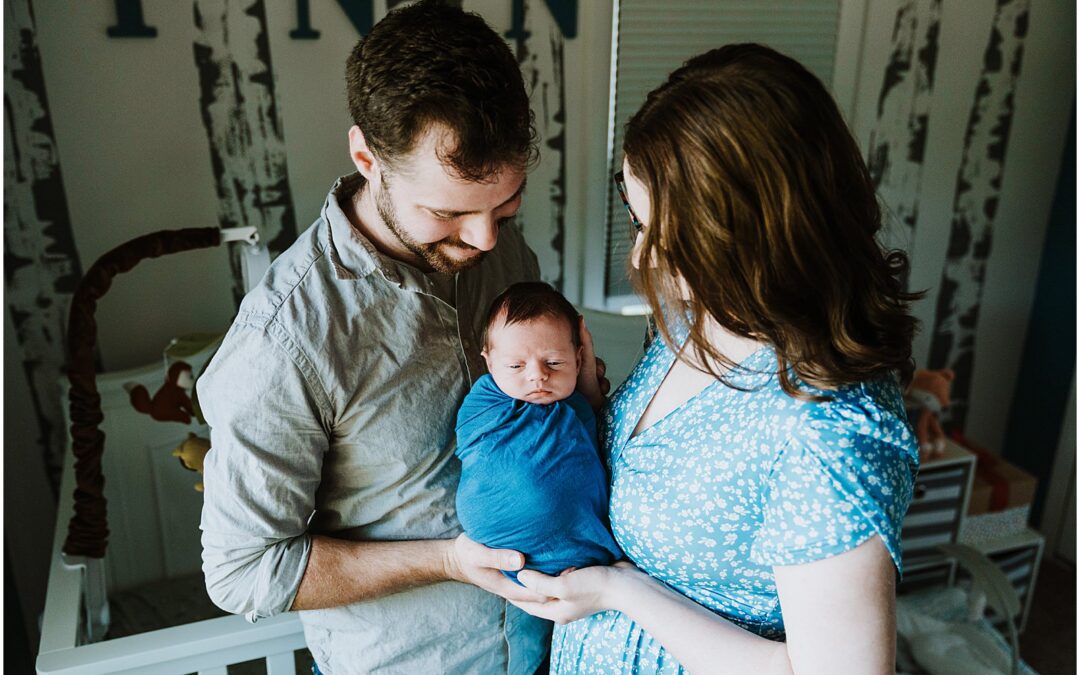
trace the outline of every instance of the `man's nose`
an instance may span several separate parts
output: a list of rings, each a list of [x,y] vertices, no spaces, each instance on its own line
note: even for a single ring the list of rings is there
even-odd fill
[[[459,236],[462,242],[482,251],[489,251],[494,248],[497,240],[498,232],[497,220],[490,214],[479,214],[465,221]]]

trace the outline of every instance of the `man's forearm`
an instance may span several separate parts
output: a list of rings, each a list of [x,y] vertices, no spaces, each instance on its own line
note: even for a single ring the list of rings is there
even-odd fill
[[[389,541],[383,542],[351,541],[320,535],[311,535],[311,550],[304,574],[290,610],[303,610],[327,608],[376,598],[419,586],[453,579],[453,566],[448,560],[454,540]]]

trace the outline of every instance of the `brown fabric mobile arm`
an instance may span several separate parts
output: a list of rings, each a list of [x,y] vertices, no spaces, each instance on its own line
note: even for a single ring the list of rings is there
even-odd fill
[[[218,246],[221,242],[221,229],[214,227],[163,231],[141,236],[118,246],[100,257],[81,279],[72,299],[67,330],[70,428],[75,459],[74,514],[70,520],[63,550],[65,554],[104,558],[108,535],[104,479],[101,468],[105,436],[98,427],[103,419],[100,396],[96,386],[95,349],[97,341],[97,326],[94,316],[98,300],[107,293],[115,276],[130,270],[143,260],[184,251]]]

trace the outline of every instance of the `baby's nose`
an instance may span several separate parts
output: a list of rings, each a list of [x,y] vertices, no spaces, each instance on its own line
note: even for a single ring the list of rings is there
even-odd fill
[[[548,375],[547,369],[542,366],[537,366],[532,369],[530,373],[530,380],[535,381],[543,381],[547,379]]]

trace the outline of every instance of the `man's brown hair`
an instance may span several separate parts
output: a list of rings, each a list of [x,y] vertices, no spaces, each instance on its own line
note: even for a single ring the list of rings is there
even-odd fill
[[[884,251],[875,238],[881,227],[881,215],[873,185],[860,152],[830,94],[815,76],[794,60],[759,44],[738,44],[715,49],[689,60],[654,91],[627,124],[623,149],[631,174],[648,189],[651,204],[640,253],[642,271],[636,282],[653,311],[663,339],[673,346],[671,322],[685,320],[696,364],[715,375],[735,365],[710,344],[703,331],[708,316],[733,334],[770,343],[776,351],[781,385],[789,395],[807,397],[794,385],[789,369],[809,385],[830,389],[896,372],[905,383],[912,373],[911,344],[917,322],[909,313],[909,303],[922,295],[905,292],[902,281],[909,264],[903,251]],[[680,277],[691,291],[686,313],[679,285]]]
[[[451,133],[454,145],[439,149],[439,159],[467,180],[482,181],[506,165],[534,163],[537,153],[533,118],[519,65],[505,41],[478,16],[439,0],[423,0],[389,12],[354,48],[346,63],[346,91],[350,114],[375,156],[392,166],[411,151],[421,136],[434,125],[445,126]]]

